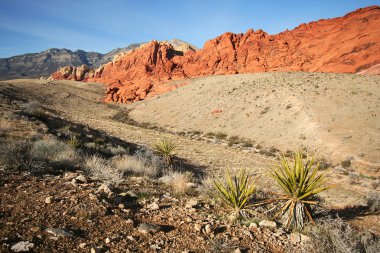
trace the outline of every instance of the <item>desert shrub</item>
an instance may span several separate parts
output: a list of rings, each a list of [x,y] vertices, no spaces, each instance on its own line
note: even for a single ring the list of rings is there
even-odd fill
[[[214,179],[213,183],[215,190],[215,196],[221,200],[225,204],[232,209],[232,220],[234,221],[245,215],[250,200],[256,188],[252,178],[243,168],[237,174],[232,176],[230,170],[226,169],[224,178],[218,178]]]
[[[283,192],[278,198],[274,199],[280,210],[275,217],[281,216],[285,220],[286,228],[302,228],[307,220],[314,222],[312,216],[310,205],[315,205],[319,202],[314,197],[319,193],[329,189],[325,184],[327,180],[327,170],[318,175],[319,167],[319,163],[315,165],[314,162],[314,158],[303,160],[303,153],[297,152],[294,156],[294,162],[292,166],[285,156],[281,156],[280,163],[278,163],[274,171],[269,172],[270,176],[274,179]]]
[[[31,102],[26,103],[21,106],[23,112],[28,115],[33,116],[40,116],[44,114],[44,110],[41,105],[41,104],[35,101],[31,101]]]
[[[119,171],[123,172],[124,175],[134,175],[138,176],[155,177],[159,174],[159,169],[153,165],[149,163],[146,163],[142,160],[134,156],[125,155],[121,156],[118,156],[113,159],[112,163],[116,170]]]
[[[172,171],[167,171],[164,175],[164,176],[160,178],[160,181],[167,185],[171,187],[176,194],[185,194],[190,189],[191,181],[193,177],[193,176],[190,172]]]
[[[46,168],[46,163],[42,160],[35,157],[31,154],[31,150],[32,146],[29,141],[18,141],[14,140],[12,141],[7,141],[2,143],[0,150],[0,168],[9,169],[18,169],[25,170],[31,172],[39,172]]]
[[[371,191],[367,193],[366,198],[367,204],[367,208],[370,213],[375,213],[375,214],[380,212],[380,195],[378,192],[374,191]]]
[[[154,144],[153,145],[153,150],[163,157],[165,161],[167,164],[171,164],[173,162],[174,152],[176,148],[176,144],[172,142],[169,140],[162,140],[160,141],[159,141]]]
[[[326,218],[318,221],[315,226],[307,226],[304,231],[308,234],[311,239],[309,245],[311,252],[322,253],[330,252],[335,253],[346,253],[350,252],[354,253],[359,252],[373,253],[378,252],[380,244],[379,238],[369,233],[360,233],[351,228],[349,224],[338,217],[336,218]]]
[[[72,147],[65,143],[52,138],[47,138],[45,139],[39,140],[33,143],[31,150],[31,155],[36,158],[40,160],[44,160],[48,163],[54,166],[74,166],[81,160],[76,150]]]
[[[239,137],[237,136],[232,136],[228,138],[228,145],[231,146],[239,143],[240,141]]]
[[[135,152],[134,157],[143,162],[145,166],[149,167],[153,167],[157,169],[160,174],[161,172],[161,171],[165,166],[165,164],[161,156],[156,155],[151,149],[146,148],[142,148]]]
[[[126,149],[121,146],[117,145],[116,147],[112,145],[107,145],[107,147],[106,148],[109,153],[115,156],[119,155],[123,155],[128,154],[128,149]]]
[[[347,168],[351,166],[351,159],[347,158],[349,159],[346,159],[342,161],[341,160],[341,165],[343,168]]]
[[[84,163],[84,167],[88,173],[92,176],[104,181],[108,182],[114,185],[117,185],[123,181],[123,172],[118,170],[114,168],[110,162],[98,156],[94,155],[89,157],[85,158]]]
[[[223,140],[227,138],[227,134],[219,132],[214,135],[216,139],[222,140],[223,138]]]

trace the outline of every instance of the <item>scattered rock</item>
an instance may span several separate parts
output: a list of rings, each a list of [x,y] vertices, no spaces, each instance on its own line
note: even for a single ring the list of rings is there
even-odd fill
[[[194,228],[196,232],[200,232],[202,228],[203,227],[199,224],[197,222],[194,226]]]
[[[234,250],[233,253],[241,253],[241,250],[238,248]]]
[[[191,199],[186,203],[185,208],[190,209],[196,207],[198,204],[198,200],[196,199]]]
[[[87,178],[85,176],[81,175],[80,175],[75,178],[76,182],[81,183],[87,183]]]
[[[159,210],[160,209],[159,205],[155,202],[154,202],[147,206],[148,209],[153,210]]]
[[[138,231],[145,234],[150,233],[155,233],[159,231],[160,230],[160,226],[152,224],[146,223],[141,223],[138,228]]]
[[[212,228],[210,224],[207,224],[204,229],[206,235],[207,234],[211,234],[212,232]]]
[[[112,241],[108,238],[106,238],[105,241],[106,244],[108,244]]]
[[[297,244],[301,242],[301,237],[300,233],[294,232],[290,234],[290,239],[293,244]]]
[[[277,224],[273,221],[263,220],[259,222],[259,226],[265,228],[273,229],[277,227]]]
[[[101,184],[98,189],[99,192],[103,192],[102,191],[106,193],[107,194],[112,194],[112,191],[109,185],[105,184]]]
[[[105,251],[102,247],[97,247],[95,248],[91,248],[91,251],[89,252],[94,253],[101,253]]]
[[[70,237],[72,236],[72,232],[71,231],[67,231],[59,228],[49,228],[45,229],[45,231],[46,233],[51,235],[53,236],[49,238],[52,239],[58,239],[60,237]]]
[[[81,243],[80,245],[79,243],[79,248],[83,249],[88,245],[85,243]]]
[[[46,198],[45,201],[46,204],[51,204],[53,200],[53,197],[50,196]]]
[[[30,241],[21,241],[17,243],[11,247],[11,250],[15,252],[29,252],[34,246],[34,244],[29,242]]]

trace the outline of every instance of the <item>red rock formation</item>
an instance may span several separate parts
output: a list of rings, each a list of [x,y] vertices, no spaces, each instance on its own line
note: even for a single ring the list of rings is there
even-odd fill
[[[71,79],[98,82],[108,84],[106,101],[129,102],[140,100],[146,97],[169,91],[174,88],[163,85],[169,80],[211,75],[279,71],[333,72],[338,73],[357,73],[380,63],[380,6],[372,6],[351,12],[343,17],[319,21],[303,24],[292,30],[283,32],[276,35],[270,35],[261,30],[249,30],[244,34],[226,33],[214,39],[207,41],[202,49],[197,51],[177,52],[171,44],[153,41],[125,55],[95,71],[80,69],[70,69],[64,68],[52,76],[57,79]]]

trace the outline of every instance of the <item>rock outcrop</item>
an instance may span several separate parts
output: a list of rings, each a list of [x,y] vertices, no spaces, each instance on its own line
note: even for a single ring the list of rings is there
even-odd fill
[[[271,35],[261,30],[249,30],[244,34],[225,33],[217,38],[207,41],[202,49],[196,51],[191,48],[185,52],[176,50],[171,43],[153,41],[121,56],[97,70],[87,69],[83,75],[82,80],[108,84],[106,101],[125,102],[131,102],[168,91],[177,87],[163,85],[168,81],[201,76],[258,72],[277,71],[333,72],[338,73],[357,73],[380,63],[380,6],[373,6],[365,8],[359,9],[342,17],[324,20],[303,24],[290,31],[285,31],[276,35]],[[52,75],[57,79],[69,79],[79,80],[75,70],[75,79],[71,75],[67,78],[62,75]]]

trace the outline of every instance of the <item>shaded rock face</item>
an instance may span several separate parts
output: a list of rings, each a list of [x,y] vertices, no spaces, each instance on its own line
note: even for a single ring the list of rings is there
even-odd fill
[[[214,39],[207,41],[202,49],[197,51],[191,49],[184,52],[176,50],[171,43],[153,41],[117,58],[112,62],[106,64],[96,71],[88,69],[82,80],[108,84],[106,100],[125,103],[139,100],[168,91],[177,87],[162,85],[169,80],[177,80],[201,76],[274,71],[295,71],[349,73],[357,73],[380,63],[380,33],[378,29],[380,25],[380,6],[372,6],[357,10],[342,17],[303,24],[290,31],[285,31],[276,35],[270,35],[261,30],[249,30],[244,34],[226,33]]]
[[[112,61],[115,55],[127,52],[141,45],[142,44],[132,44],[124,48],[119,48],[111,51],[105,54],[102,54],[94,52],[87,52],[80,50],[74,52],[66,49],[49,49],[39,53],[27,54],[0,59],[0,80],[19,78],[29,78],[45,76],[49,76],[60,68],[66,66],[77,66],[86,65],[92,67],[100,67],[101,65]]]

